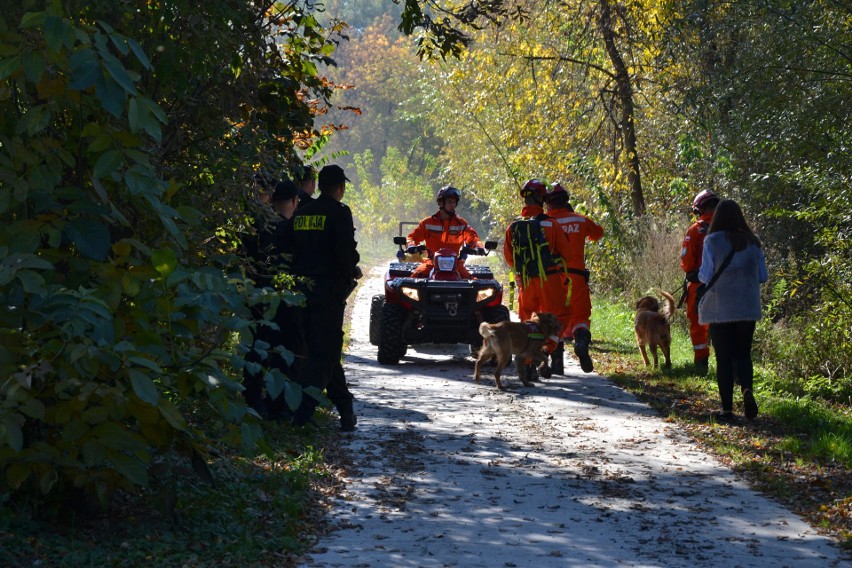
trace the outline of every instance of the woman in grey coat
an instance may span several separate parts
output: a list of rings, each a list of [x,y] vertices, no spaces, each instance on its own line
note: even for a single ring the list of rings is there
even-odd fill
[[[715,282],[708,287],[698,306],[700,324],[709,324],[709,332],[715,352],[717,382],[723,410],[714,416],[718,422],[729,422],[733,420],[733,391],[735,381],[739,383],[742,391],[745,415],[749,419],[754,419],[759,411],[753,395],[753,368],[751,350],[756,323],[761,317],[760,285],[768,280],[765,258],[760,241],[748,226],[740,207],[734,200],[721,200],[718,205],[703,245],[702,261],[698,276],[701,282],[708,284],[733,250],[729,263],[719,274]]]

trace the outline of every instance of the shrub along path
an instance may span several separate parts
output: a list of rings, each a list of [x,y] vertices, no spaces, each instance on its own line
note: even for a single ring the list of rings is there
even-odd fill
[[[844,562],[841,551],[787,509],[753,491],[721,462],[700,449],[679,430],[637,399],[596,374],[584,375],[572,359],[566,358],[566,374],[526,389],[511,375],[505,392],[497,391],[489,374],[476,386],[471,378],[473,364],[462,346],[412,350],[399,366],[379,366],[375,361],[375,348],[366,343],[370,297],[381,289],[376,274],[360,288],[353,312],[347,372],[358,400],[359,425],[356,433],[344,436],[342,447],[351,454],[346,487],[330,511],[333,530],[322,538],[308,556],[305,566],[545,566],[586,565],[703,566],[729,565],[830,566]]]

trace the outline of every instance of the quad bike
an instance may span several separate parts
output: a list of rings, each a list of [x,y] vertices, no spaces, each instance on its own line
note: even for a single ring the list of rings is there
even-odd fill
[[[509,310],[502,304],[503,287],[494,277],[489,267],[475,264],[466,266],[473,279],[462,279],[455,268],[463,260],[450,249],[443,248],[430,253],[434,266],[428,278],[413,278],[412,274],[420,262],[391,262],[385,277],[385,293],[372,298],[370,317],[370,342],[378,347],[377,361],[382,364],[397,364],[407,351],[409,345],[429,343],[450,344],[466,343],[473,353],[478,352],[482,341],[478,328],[482,321],[494,323],[510,320]],[[394,238],[402,256],[406,238],[399,236]],[[485,255],[497,247],[497,241],[487,241],[485,245]],[[462,247],[460,255],[479,254],[474,249]],[[428,252],[421,244],[419,251]]]

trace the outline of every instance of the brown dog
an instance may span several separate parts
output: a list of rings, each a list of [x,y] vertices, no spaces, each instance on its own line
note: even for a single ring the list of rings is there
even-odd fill
[[[516,366],[521,380],[525,386],[533,386],[523,371],[525,359],[531,359],[535,365],[542,365],[542,370],[550,371],[547,365],[547,355],[543,350],[547,338],[552,335],[558,335],[562,328],[555,315],[548,313],[533,313],[530,320],[522,323],[505,321],[494,324],[483,322],[478,329],[484,341],[476,362],[474,373],[474,383],[479,381],[481,364],[493,357],[497,357],[497,366],[495,372],[495,378],[497,389],[504,390],[500,378],[501,373],[511,360],[512,355],[516,355]],[[542,372],[542,376],[549,376],[549,374]]]
[[[670,323],[676,309],[674,298],[665,291],[660,290],[661,295],[665,298],[667,305],[661,313],[659,301],[651,296],[642,297],[637,303],[634,324],[636,340],[639,347],[646,366],[651,365],[646,351],[646,346],[650,347],[654,361],[654,368],[658,367],[657,347],[659,346],[665,356],[665,368],[671,368],[670,353],[671,338]]]

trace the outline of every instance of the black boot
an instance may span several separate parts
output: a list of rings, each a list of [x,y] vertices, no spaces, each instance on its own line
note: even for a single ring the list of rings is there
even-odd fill
[[[564,342],[559,342],[556,348],[551,355],[551,364],[550,366],[552,374],[557,375],[564,375]]]
[[[353,432],[357,423],[357,418],[354,412],[352,400],[349,400],[341,403],[338,407],[338,411],[340,415],[340,429],[344,432]]]
[[[694,361],[694,366],[695,374],[699,376],[705,376],[708,374],[709,366],[709,357],[703,357],[705,358],[698,359]]]
[[[593,363],[591,358],[589,355],[589,348],[591,341],[591,334],[589,330],[584,328],[580,328],[575,331],[574,336],[574,354],[578,357],[580,364],[582,370],[587,373],[593,372]]]

